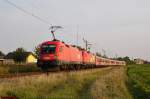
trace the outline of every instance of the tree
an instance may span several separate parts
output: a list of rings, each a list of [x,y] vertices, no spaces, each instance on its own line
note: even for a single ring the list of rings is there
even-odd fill
[[[36,46],[34,50],[34,54],[36,57],[37,58],[38,58],[40,51],[40,46]]]
[[[9,52],[5,57],[5,59],[14,59],[14,52]]]
[[[25,54],[26,50],[25,52],[24,48],[17,48],[15,52],[14,53],[14,60],[17,62],[24,62],[25,60]]]
[[[106,54],[106,52],[103,48],[102,50],[103,54],[102,57],[104,58],[108,58]]]
[[[0,52],[0,56],[5,56],[5,55],[1,50]]]
[[[25,62],[26,60],[26,52],[24,48],[17,48],[16,51],[12,52],[12,54],[14,61],[18,63]]]
[[[131,57],[126,56],[124,57],[120,57],[116,58],[116,60],[123,61],[125,61],[127,65],[134,64],[136,63],[134,61],[129,58]]]
[[[101,53],[97,52],[96,51],[96,56],[102,57],[100,56],[102,56]]]

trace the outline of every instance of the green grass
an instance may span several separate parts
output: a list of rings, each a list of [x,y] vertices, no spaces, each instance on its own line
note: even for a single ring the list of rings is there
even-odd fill
[[[0,66],[0,73],[1,75],[6,74],[20,73],[29,72],[33,72],[40,71],[40,67],[39,69],[35,64],[31,64],[19,65],[15,64],[13,65],[6,65]]]
[[[15,96],[19,99],[80,99],[91,99],[90,96],[91,95],[84,92],[87,91],[91,85],[92,83],[101,72],[97,72],[97,69],[96,71],[72,72],[60,73],[50,74],[49,76],[43,75],[37,78],[29,77],[18,79],[12,82],[10,81],[1,83],[0,86],[0,95],[3,96]],[[93,74],[92,75],[92,76],[89,75]]]
[[[130,65],[129,67],[128,65],[127,73],[129,77],[128,87],[130,91],[134,98],[135,99],[150,99],[150,65]]]
[[[132,97],[135,99],[150,99],[150,65],[130,65],[128,66],[127,67],[127,76],[126,75],[125,68],[123,67],[118,67],[111,70],[112,69],[107,69],[105,68],[76,71],[67,72],[59,73],[53,73],[48,76],[44,75],[42,75],[38,77],[24,77],[16,79],[10,80],[0,80],[0,96],[15,96],[19,99],[132,99]],[[36,67],[36,65],[9,65],[5,66],[0,66],[0,74],[14,73],[19,72],[24,72],[39,71],[39,68]],[[128,80],[125,78],[127,78],[128,75]]]
[[[54,73],[47,75],[49,76],[43,75],[42,75],[38,77],[26,77],[10,80],[5,80],[0,82],[0,96],[15,96],[19,99],[130,99],[130,97],[124,83],[125,77],[124,69],[123,67],[117,68],[112,69],[108,67],[109,68],[94,69],[78,71],[65,72],[59,73]]]

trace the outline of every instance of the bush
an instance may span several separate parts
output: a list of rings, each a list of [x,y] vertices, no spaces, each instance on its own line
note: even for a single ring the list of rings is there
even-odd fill
[[[15,64],[13,65],[8,65],[0,66],[0,74],[7,74],[11,73],[9,74],[17,73],[21,73],[30,72],[34,72],[41,71],[40,68],[39,68],[34,64],[29,64],[19,65]]]

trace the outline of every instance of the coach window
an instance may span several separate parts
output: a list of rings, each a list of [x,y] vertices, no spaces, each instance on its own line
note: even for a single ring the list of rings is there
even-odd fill
[[[59,52],[62,52],[63,47],[62,46],[59,48]]]

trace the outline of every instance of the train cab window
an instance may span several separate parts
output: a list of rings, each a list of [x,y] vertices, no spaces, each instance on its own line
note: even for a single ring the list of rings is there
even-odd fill
[[[41,49],[41,53],[44,54],[54,54],[55,53],[56,45],[45,44],[47,45],[42,45]]]

